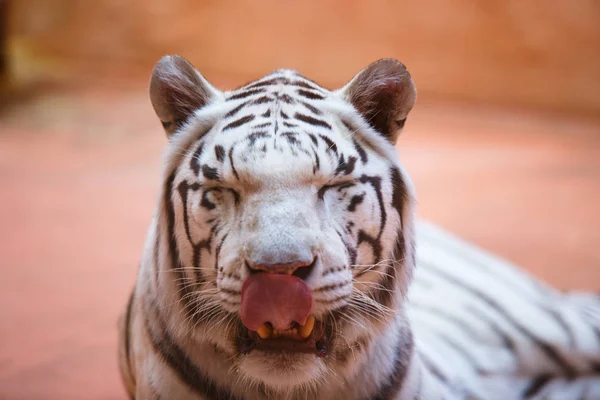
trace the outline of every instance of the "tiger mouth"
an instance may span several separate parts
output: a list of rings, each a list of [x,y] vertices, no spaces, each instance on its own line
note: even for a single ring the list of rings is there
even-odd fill
[[[264,324],[256,332],[243,327],[238,338],[238,348],[241,354],[247,354],[254,350],[277,353],[285,352],[290,353],[314,354],[319,357],[325,357],[328,353],[330,348],[332,331],[326,321],[318,320],[311,314],[304,325],[294,322],[290,328],[285,330],[279,330],[275,329],[268,323]]]

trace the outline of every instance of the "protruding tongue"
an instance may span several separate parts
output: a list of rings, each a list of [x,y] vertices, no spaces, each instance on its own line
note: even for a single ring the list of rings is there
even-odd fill
[[[312,296],[310,290],[303,280],[293,275],[288,275],[265,273],[257,273],[246,279],[242,287],[241,302],[241,320],[249,330],[256,331],[266,322],[270,322],[273,328],[284,330],[289,328],[292,321],[304,325],[311,311],[312,305]]]

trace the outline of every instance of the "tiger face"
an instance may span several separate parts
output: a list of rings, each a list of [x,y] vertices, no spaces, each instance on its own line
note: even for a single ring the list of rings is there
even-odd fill
[[[293,71],[281,70],[231,92],[217,91],[183,57],[164,57],[155,68],[150,87],[151,102],[169,137],[162,196],[157,221],[165,235],[156,235],[155,249],[157,261],[156,286],[161,288],[162,303],[170,305],[165,320],[177,339],[211,344],[220,355],[231,362],[230,374],[239,382],[278,391],[319,384],[336,376],[349,376],[368,356],[373,343],[396,326],[403,313],[402,300],[412,272],[412,188],[398,161],[393,145],[415,100],[415,86],[403,65],[393,60],[382,60],[367,67],[343,88],[331,92]]]

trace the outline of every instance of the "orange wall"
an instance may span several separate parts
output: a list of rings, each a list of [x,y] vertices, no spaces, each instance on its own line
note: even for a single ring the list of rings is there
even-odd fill
[[[600,2],[593,0],[451,0],[360,1],[348,0],[298,1],[286,0],[223,1],[181,0],[14,0],[12,6],[12,46],[18,72],[29,69],[39,73],[52,66],[63,72],[89,76],[133,69],[147,77],[154,62],[164,53],[179,53],[191,60],[206,75],[226,75],[241,83],[280,67],[291,67],[328,86],[340,85],[366,64],[380,57],[395,57],[406,63],[417,83],[421,98],[456,99],[592,113],[600,113]]]

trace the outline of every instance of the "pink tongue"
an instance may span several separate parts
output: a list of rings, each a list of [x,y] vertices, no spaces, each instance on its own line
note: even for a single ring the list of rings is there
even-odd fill
[[[303,280],[293,275],[288,275],[264,273],[257,273],[246,279],[242,287],[241,302],[241,320],[249,330],[257,331],[265,322],[270,322],[275,329],[287,330],[294,321],[304,325],[312,307],[312,296],[310,290]]]

